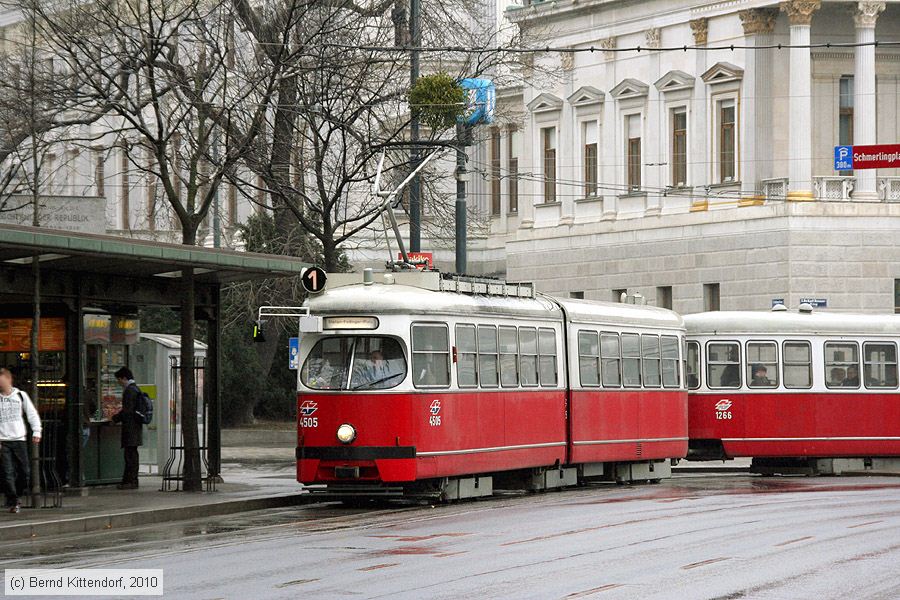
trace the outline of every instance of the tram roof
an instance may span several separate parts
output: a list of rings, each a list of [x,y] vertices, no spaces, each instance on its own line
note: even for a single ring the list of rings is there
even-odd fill
[[[900,335],[900,315],[845,313],[781,311],[716,311],[686,315],[684,319],[688,334],[757,334],[780,335],[790,334],[819,335]]]
[[[684,325],[682,317],[677,313],[667,309],[650,306],[598,301],[570,299],[560,299],[556,300],[562,305],[572,323],[598,323],[623,324],[652,327],[682,329]]]
[[[307,300],[312,314],[393,314],[474,316],[479,315],[501,316],[562,321],[561,305],[574,323],[624,324],[674,328],[683,328],[682,318],[675,313],[661,308],[625,304],[564,299],[558,299],[543,295],[532,298],[478,295],[433,290],[409,285],[374,283],[370,285],[355,284],[332,288]]]

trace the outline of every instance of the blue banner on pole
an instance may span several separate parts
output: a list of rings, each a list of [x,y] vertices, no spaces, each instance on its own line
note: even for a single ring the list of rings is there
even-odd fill
[[[459,81],[466,94],[466,102],[464,120],[466,125],[487,124],[493,122],[494,110],[496,102],[496,88],[491,80],[479,78],[470,78]]]

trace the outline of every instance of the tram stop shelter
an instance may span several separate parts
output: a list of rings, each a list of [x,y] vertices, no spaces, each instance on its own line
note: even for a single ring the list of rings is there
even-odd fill
[[[130,364],[139,357],[132,347],[140,341],[139,308],[153,306],[180,307],[183,291],[181,269],[194,268],[197,323],[209,322],[206,358],[198,374],[198,404],[206,403],[201,441],[205,438],[207,477],[218,478],[221,464],[220,397],[221,349],[221,291],[226,284],[260,279],[299,276],[308,264],[293,258],[23,226],[0,225],[0,364],[14,371],[17,388],[31,389],[30,342],[34,298],[33,257],[39,256],[41,316],[39,394],[38,408],[45,425],[41,448],[41,478],[44,491],[57,489],[67,482],[72,488],[120,480],[122,462],[118,429],[109,419],[119,409],[121,393],[112,374],[121,366],[129,365],[141,385],[141,365]],[[154,405],[174,406],[175,399],[156,397]],[[152,399],[157,390],[146,390]]]

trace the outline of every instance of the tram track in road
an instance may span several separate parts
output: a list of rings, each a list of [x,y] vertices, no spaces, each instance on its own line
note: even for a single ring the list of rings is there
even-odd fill
[[[477,501],[434,506],[425,505],[381,507],[365,510],[339,508],[328,503],[306,505],[303,509],[287,508],[274,511],[260,511],[237,517],[220,517],[161,525],[152,525],[85,535],[71,535],[6,543],[0,551],[0,556],[7,564],[26,564],[35,560],[50,546],[60,549],[51,553],[53,562],[58,564],[83,559],[85,555],[101,555],[123,549],[152,552],[155,545],[176,538],[185,545],[155,555],[194,551],[198,547],[222,547],[257,540],[295,537],[301,527],[303,536],[327,534],[342,530],[361,530],[387,528],[400,524],[410,526],[449,517],[460,517],[535,503],[548,507],[563,505],[585,505],[653,500],[661,505],[656,509],[641,509],[641,522],[666,518],[670,504],[716,495],[726,498],[759,493],[750,489],[720,490],[721,494],[698,483],[712,479],[696,476],[670,480],[659,486],[617,486],[593,485],[542,494],[503,494]],[[706,506],[701,509],[680,509],[680,514],[695,514],[707,516],[720,511],[728,512],[763,505],[771,506],[783,503],[767,500],[763,502],[723,502],[721,506]],[[792,484],[776,492],[803,491],[836,491],[842,489],[864,489],[871,486],[799,486]],[[585,528],[584,532],[628,525],[629,521]],[[525,539],[509,542],[504,545],[522,544],[540,540]],[[887,511],[877,516],[896,516],[895,512]],[[803,503],[803,499],[791,499],[785,503]],[[871,521],[853,526],[863,527],[879,521]],[[559,537],[575,532],[556,533],[551,537]],[[240,535],[237,541],[228,538]]]

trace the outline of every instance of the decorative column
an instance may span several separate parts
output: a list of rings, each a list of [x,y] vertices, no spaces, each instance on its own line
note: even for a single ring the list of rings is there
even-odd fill
[[[786,199],[797,201],[810,201],[814,199],[812,184],[811,79],[811,56],[809,47],[791,47],[790,52],[789,119],[790,126],[789,149],[789,191]],[[820,8],[822,0],[790,0],[781,4],[781,10],[788,14],[790,25],[790,45],[795,46],[808,46],[810,42],[811,21],[814,12]]]
[[[701,77],[695,79],[695,88],[692,97],[692,113],[688,120],[688,140],[689,146],[688,157],[689,181],[696,193],[691,204],[691,212],[708,210],[709,201],[704,192],[711,179],[709,166],[706,159],[709,155],[707,148],[707,108],[709,99],[707,87]],[[696,47],[705,47],[708,42],[708,17],[690,20],[693,42]],[[708,69],[708,52],[695,52],[695,73],[702,74]]]
[[[885,10],[886,2],[862,1],[857,3],[857,9],[854,16],[857,44],[871,44],[869,45],[858,45],[855,50],[854,97],[853,120],[853,145],[869,145],[877,143],[875,48],[875,25],[880,12]],[[878,201],[876,185],[876,169],[863,169],[855,171],[856,180],[851,199],[861,201]]]
[[[741,115],[742,124],[741,173],[742,184],[741,205],[758,205],[766,201],[761,180],[771,176],[772,118],[772,50],[766,46],[772,46],[774,29],[778,12],[778,8],[759,8],[738,11],[748,46],[752,48],[746,52],[744,86]]]

